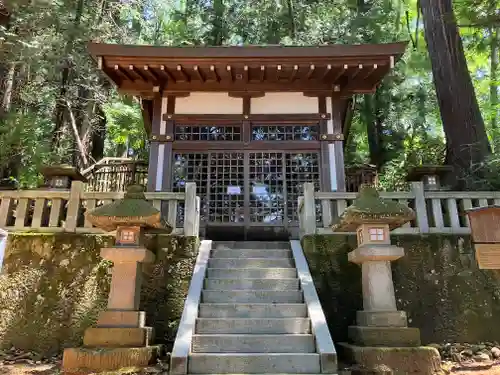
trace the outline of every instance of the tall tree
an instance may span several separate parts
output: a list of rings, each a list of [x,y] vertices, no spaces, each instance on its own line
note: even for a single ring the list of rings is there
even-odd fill
[[[437,96],[447,144],[446,155],[447,163],[454,167],[454,174],[449,182],[458,181],[457,187],[464,187],[467,179],[480,179],[482,175],[479,167],[489,155],[491,151],[483,118],[480,111],[468,69],[462,42],[452,6],[452,0],[420,0],[420,7],[422,11],[424,23],[424,33],[429,53]]]

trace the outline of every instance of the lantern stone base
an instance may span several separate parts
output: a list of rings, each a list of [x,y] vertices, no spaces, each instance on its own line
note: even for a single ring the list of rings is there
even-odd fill
[[[406,312],[402,311],[357,311],[357,324],[360,326],[383,327],[407,327],[407,317]]]
[[[88,328],[85,332],[83,341],[84,343],[84,347],[99,347],[106,348],[111,347],[115,348],[128,347],[138,347],[147,346],[151,343],[153,334],[153,329],[150,327],[122,328],[113,327],[109,328],[98,327],[96,328]]]
[[[353,344],[364,346],[374,346],[397,347],[415,347],[421,345],[420,335],[420,331],[418,328],[408,327],[373,327],[351,326],[348,329],[348,337]]]
[[[394,375],[433,375],[441,370],[441,359],[439,353],[435,348],[422,346],[414,347],[366,347],[358,346],[346,343],[335,344],[339,355],[343,357],[348,364],[355,365],[368,369],[373,369],[383,365],[389,367]]]
[[[115,310],[106,310],[108,311],[103,311],[99,314],[97,324],[98,327],[118,327],[122,328],[143,327],[145,326],[145,311],[137,311]]]
[[[93,372],[112,371],[127,367],[145,367],[155,363],[157,358],[161,356],[163,349],[161,345],[136,348],[111,348],[103,349],[75,348],[69,348],[64,350],[62,366],[62,371],[66,373],[81,374]]]

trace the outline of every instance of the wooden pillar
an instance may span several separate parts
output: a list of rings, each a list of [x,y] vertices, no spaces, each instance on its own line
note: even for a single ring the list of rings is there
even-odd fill
[[[330,159],[334,161],[334,166],[331,166],[331,173],[335,173],[335,178],[330,179],[335,182],[335,185],[332,184],[332,191],[345,191],[345,165],[344,163],[343,136],[339,140],[335,140],[329,145]],[[332,110],[331,129],[333,135],[343,135],[343,124],[344,112],[348,101],[337,96],[333,96],[331,99]]]
[[[148,182],[147,191],[153,192],[156,191],[161,191],[162,187],[164,156],[164,145],[161,141],[161,136],[166,133],[166,125],[162,119],[162,115],[166,110],[166,99],[162,98],[162,93],[155,93],[153,101],[153,108],[152,125],[150,150],[148,172]]]

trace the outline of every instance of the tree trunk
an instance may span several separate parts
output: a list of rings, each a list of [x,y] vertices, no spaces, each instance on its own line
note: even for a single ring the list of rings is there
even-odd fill
[[[62,136],[65,123],[67,106],[66,105],[68,89],[71,81],[71,73],[73,69],[73,63],[70,56],[73,49],[73,45],[76,38],[76,33],[78,32],[81,20],[83,14],[84,0],[77,0],[75,18],[73,24],[73,30],[70,31],[70,34],[66,44],[65,51],[66,56],[64,58],[62,63],[60,87],[58,101],[57,99],[54,115],[54,121],[55,125],[52,138],[52,147],[54,150],[58,146]]]
[[[14,82],[16,67],[16,63],[10,63],[8,68],[4,82],[3,92],[3,96],[0,111],[0,118],[9,112],[11,107]]]
[[[493,109],[493,112],[491,116],[491,127],[494,132],[498,134],[497,132],[499,112],[498,105],[499,105],[498,84],[499,77],[498,74],[498,70],[500,62],[500,28],[496,27],[490,29],[491,40],[490,47],[490,104]]]
[[[463,47],[452,6],[452,0],[420,0],[420,6],[422,11],[425,30],[425,36],[432,66],[434,82],[447,143],[447,163],[455,169],[448,183],[452,182],[459,188],[465,188],[464,179],[478,181],[482,175],[480,168],[481,164],[491,152],[483,119],[478,105],[464,53]]]

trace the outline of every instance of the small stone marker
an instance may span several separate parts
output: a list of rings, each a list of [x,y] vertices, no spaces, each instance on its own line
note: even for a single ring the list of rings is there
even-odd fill
[[[476,257],[479,269],[500,269],[500,206],[493,206],[481,207],[472,209],[467,211],[468,218],[470,223],[471,233],[476,253]]]
[[[145,326],[145,312],[139,311],[139,304],[141,281],[141,264],[154,262],[154,254],[144,247],[144,228],[164,228],[166,225],[171,232],[172,228],[162,221],[160,212],[145,200],[144,189],[141,185],[131,185],[127,190],[123,199],[100,207],[86,213],[86,217],[93,225],[108,231],[116,230],[116,246],[101,249],[101,257],[114,263],[107,310],[100,313],[97,322],[97,327],[88,328],[85,332],[83,341],[85,349],[66,349],[63,358],[63,370],[71,372],[81,368],[93,370],[111,370],[132,366],[147,366],[159,352],[159,347],[149,347],[153,337],[153,328]],[[87,348],[105,348],[110,350],[91,350]]]
[[[356,364],[371,368],[377,365],[387,365],[395,371],[404,372],[411,369],[405,367],[411,364],[412,356],[417,356],[425,368],[436,369],[440,366],[439,353],[431,348],[421,348],[420,329],[407,326],[406,312],[397,310],[394,288],[390,263],[404,256],[404,249],[390,244],[390,231],[415,218],[415,212],[406,206],[394,201],[381,198],[374,187],[363,185],[354,203],[344,211],[337,224],[332,225],[332,230],[336,232],[357,232],[358,247],[348,254],[348,261],[361,265],[362,279],[363,311],[357,311],[357,325],[348,327],[349,344],[340,344],[340,350]]]

